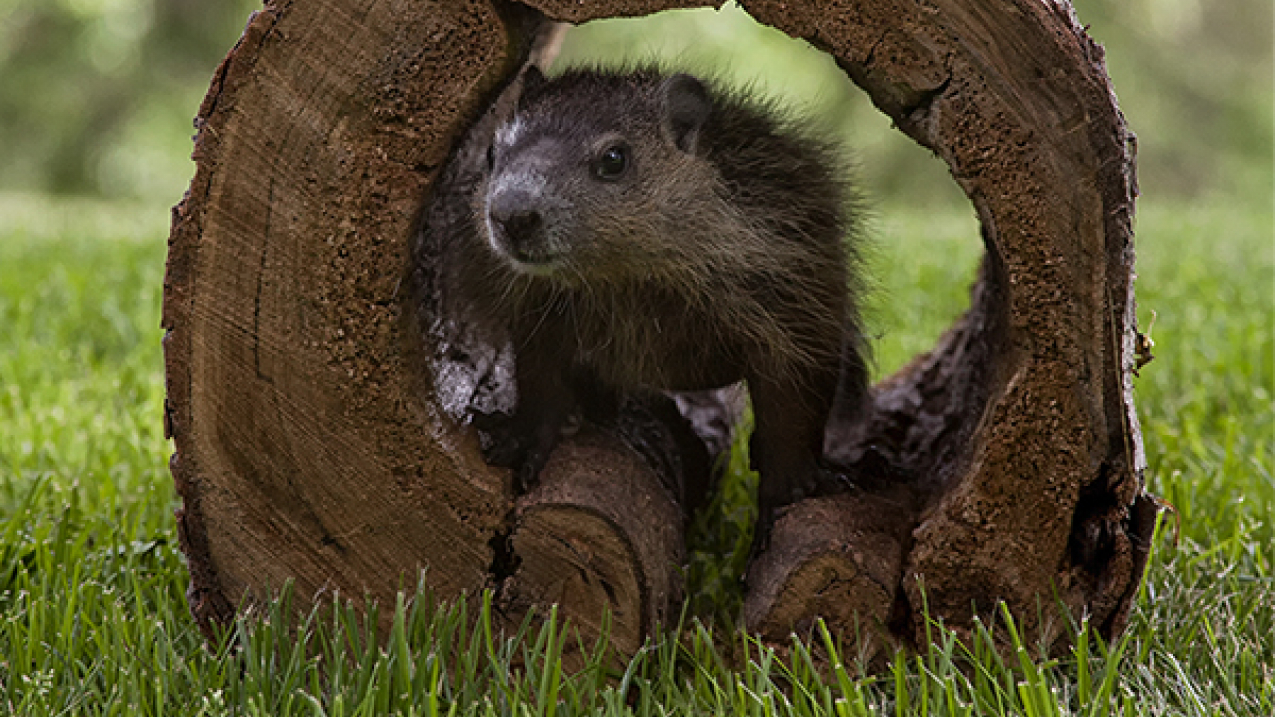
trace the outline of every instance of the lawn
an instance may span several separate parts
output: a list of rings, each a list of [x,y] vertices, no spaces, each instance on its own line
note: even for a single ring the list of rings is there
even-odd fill
[[[890,670],[869,676],[850,655],[830,673],[819,674],[799,642],[783,660],[729,629],[688,619],[680,634],[667,630],[627,665],[596,654],[579,670],[564,670],[558,658],[565,634],[554,621],[513,636],[492,635],[458,608],[408,601],[387,641],[371,640],[360,617],[344,609],[324,609],[293,635],[275,611],[243,620],[223,647],[208,647],[186,611],[186,571],[176,544],[172,511],[176,505],[160,421],[163,390],[159,319],[166,227],[165,209],[0,196],[0,713],[23,715],[723,714],[948,715],[1275,715],[1275,484],[1272,455],[1272,330],[1275,273],[1270,206],[1142,204],[1138,222],[1139,314],[1144,332],[1150,324],[1157,357],[1136,381],[1137,399],[1147,445],[1150,490],[1172,503],[1126,634],[1111,646],[1081,632],[1073,655],[1047,660],[1031,644],[1007,659],[989,650],[986,634],[963,646],[936,627],[934,645],[922,655],[897,657]],[[872,266],[877,285],[870,312],[880,371],[888,370],[931,343],[961,305],[979,250],[966,213],[882,209],[876,221]]]

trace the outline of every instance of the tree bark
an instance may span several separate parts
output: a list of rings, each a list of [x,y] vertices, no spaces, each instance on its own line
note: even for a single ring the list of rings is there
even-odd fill
[[[628,406],[616,427],[586,427],[556,450],[537,490],[515,501],[508,472],[486,466],[466,417],[469,406],[505,399],[512,379],[499,348],[443,339],[429,297],[428,267],[411,266],[418,217],[451,146],[525,59],[541,17],[574,22],[706,3],[632,0],[507,2],[503,0],[402,3],[275,1],[257,13],[219,70],[196,120],[196,176],[174,215],[165,288],[166,425],[177,446],[171,466],[180,497],[179,534],[191,568],[191,610],[206,631],[291,581],[300,604],[334,593],[388,603],[423,570],[437,597],[455,599],[493,587],[504,619],[516,624],[527,609],[554,603],[587,634],[596,634],[604,605],[615,615],[611,642],[627,653],[681,605],[682,525],[707,486],[708,453],[670,402]],[[1144,567],[1155,511],[1142,489],[1143,456],[1130,378],[1137,339],[1132,290],[1133,140],[1115,103],[1099,48],[1064,3],[1033,0],[939,0],[932,3],[743,1],[752,16],[827,51],[900,129],[944,159],[978,211],[987,252],[968,311],[933,349],[874,389],[874,409],[864,425],[829,424],[826,458],[856,477],[856,491],[794,505],[776,524],[771,549],[751,566],[745,612],[750,627],[775,640],[822,617],[848,634],[866,625],[881,644],[918,643],[926,633],[922,607],[961,630],[1005,600],[1029,633],[1053,642],[1064,633],[1064,607],[1114,636],[1122,628]],[[681,404],[713,447],[732,408],[701,396]]]

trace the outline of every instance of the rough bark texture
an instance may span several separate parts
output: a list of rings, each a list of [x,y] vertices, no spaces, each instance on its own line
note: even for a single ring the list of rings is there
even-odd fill
[[[1145,561],[1151,525],[1148,499],[1141,497],[1144,459],[1129,386],[1134,347],[1132,216],[1135,190],[1131,138],[1113,97],[1099,47],[1084,34],[1067,3],[961,1],[928,4],[839,2],[799,18],[789,2],[744,2],[753,17],[805,38],[829,52],[901,129],[944,159],[978,211],[988,254],[969,311],[935,347],[878,388],[874,415],[865,433],[846,432],[830,441],[861,473],[915,485],[918,509],[903,565],[892,632],[918,641],[925,633],[921,605],[959,629],[970,624],[975,613],[991,618],[996,600],[1007,601],[1028,632],[1052,641],[1066,624],[1058,603],[1113,634],[1122,627]],[[749,614],[766,614],[780,606],[758,605],[765,592],[753,590]],[[754,585],[783,576],[755,571]],[[824,531],[807,521],[798,530]]]
[[[629,652],[679,605],[683,518],[702,498],[708,461],[671,404],[632,406],[615,428],[586,428],[556,451],[537,491],[515,502],[507,472],[486,467],[461,409],[483,394],[510,390],[495,354],[439,340],[409,261],[416,218],[454,141],[525,58],[538,13],[502,0],[277,2],[257,13],[217,73],[197,119],[196,176],[174,215],[165,288],[166,425],[177,446],[171,467],[183,504],[177,525],[191,571],[190,608],[205,629],[231,618],[241,601],[259,602],[291,579],[301,600],[335,592],[387,602],[423,568],[436,595],[450,599],[492,587],[508,621],[554,601],[587,634],[596,630],[603,605],[615,613],[614,645]],[[857,491],[796,505],[776,523],[772,546],[750,569],[746,616],[750,626],[775,639],[821,616],[846,632],[864,626],[885,642],[917,642],[924,634],[921,589],[931,613],[960,629],[1006,600],[1031,634],[1057,637],[1064,606],[1112,635],[1122,628],[1145,563],[1154,510],[1142,491],[1143,453],[1130,393],[1135,328],[1132,289],[1133,143],[1112,96],[1099,47],[1084,34],[1066,3],[1031,0],[941,0],[930,2],[744,1],[752,16],[828,51],[901,129],[944,159],[978,211],[988,252],[968,311],[930,351],[874,389],[875,407],[865,426],[829,426],[828,457],[856,477]],[[706,3],[628,0],[530,2],[551,19],[575,22]],[[680,404],[702,427],[736,410],[707,395]]]

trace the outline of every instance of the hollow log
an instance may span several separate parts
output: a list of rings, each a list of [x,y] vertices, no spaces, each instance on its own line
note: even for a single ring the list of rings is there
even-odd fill
[[[613,613],[612,642],[628,653],[681,606],[682,526],[708,485],[708,446],[721,447],[722,420],[736,409],[709,396],[679,401],[690,421],[665,400],[628,405],[615,426],[585,426],[555,451],[536,491],[515,499],[508,471],[486,466],[468,411],[510,400],[512,370],[503,348],[441,332],[420,216],[457,137],[479,118],[523,62],[544,19],[575,22],[705,4],[667,0],[376,2],[332,0],[316,4],[275,0],[256,13],[218,71],[196,119],[195,178],[174,213],[164,294],[167,433],[174,439],[179,538],[189,563],[191,611],[207,631],[291,582],[299,606],[330,594],[389,602],[423,570],[434,595],[451,600],[493,588],[501,617],[515,625],[527,610],[555,603],[586,634],[596,634],[604,607]],[[776,523],[770,548],[749,569],[745,616],[749,627],[777,641],[819,617],[846,633],[866,626],[886,644],[920,642],[928,613],[961,630],[1006,601],[1029,633],[1054,642],[1070,614],[1085,615],[1109,637],[1121,630],[1145,565],[1155,510],[1143,491],[1144,456],[1130,386],[1137,335],[1133,298],[1133,141],[1114,100],[1100,50],[1061,0],[938,0],[932,3],[752,0],[741,3],[754,17],[828,52],[900,129],[945,160],[978,212],[986,254],[967,313],[925,354],[875,388],[867,420],[828,427],[825,459],[854,477],[854,490],[793,505]]]

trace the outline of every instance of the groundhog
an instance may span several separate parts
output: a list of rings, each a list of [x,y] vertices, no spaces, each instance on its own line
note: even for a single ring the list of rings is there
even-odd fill
[[[763,546],[776,510],[836,481],[819,466],[825,423],[836,392],[841,406],[855,406],[867,395],[864,352],[852,291],[852,199],[840,150],[770,103],[716,87],[687,74],[666,74],[654,69],[574,69],[548,80],[533,66],[525,71],[517,100],[491,114],[464,142],[438,180],[426,227],[441,248],[440,288],[449,314],[508,338],[515,354],[517,405],[513,414],[478,414],[474,422],[488,434],[486,459],[515,469],[517,490],[528,491],[573,414],[602,415],[627,391],[712,389],[746,379],[754,410],[752,461],[760,476],[758,522],[754,547]]]

